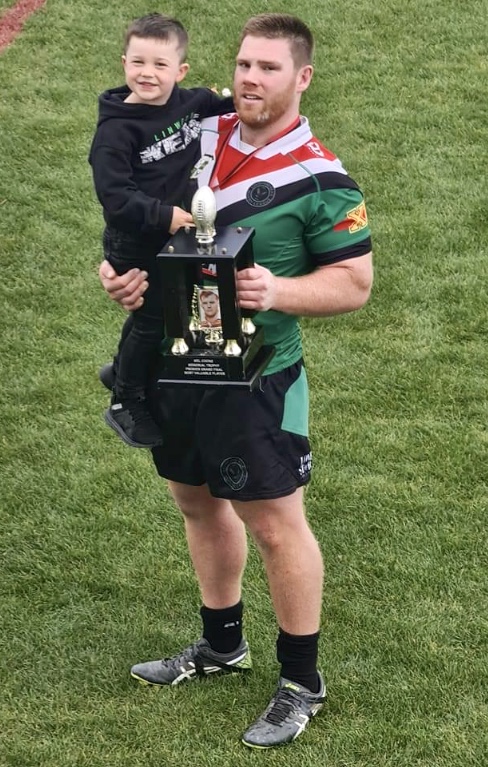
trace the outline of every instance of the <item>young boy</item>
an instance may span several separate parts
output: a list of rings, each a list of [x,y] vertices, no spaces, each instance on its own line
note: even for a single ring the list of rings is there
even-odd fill
[[[186,30],[178,20],[154,12],[134,21],[126,31],[123,61],[126,85],[106,91],[99,97],[99,118],[89,157],[97,196],[102,206],[106,226],[103,235],[104,255],[119,275],[135,267],[148,272],[149,287],[145,294],[143,307],[134,312],[124,326],[117,357],[116,376],[111,405],[104,418],[126,443],[135,447],[153,447],[162,443],[162,436],[146,405],[145,394],[149,366],[153,354],[158,348],[163,335],[162,295],[156,256],[170,235],[183,226],[193,223],[191,214],[183,208],[189,208],[188,183],[190,172],[199,154],[200,120],[205,117],[233,111],[232,98],[223,99],[207,88],[180,89],[178,85],[187,74],[189,67],[185,61],[188,42]]]

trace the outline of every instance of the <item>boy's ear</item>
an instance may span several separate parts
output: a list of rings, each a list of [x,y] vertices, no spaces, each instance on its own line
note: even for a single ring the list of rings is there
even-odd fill
[[[124,55],[122,55],[121,58],[122,63],[125,68],[126,60],[126,56]]]
[[[176,82],[181,82],[186,76],[188,72],[190,67],[188,63],[184,63],[180,65],[178,74],[176,78]]]

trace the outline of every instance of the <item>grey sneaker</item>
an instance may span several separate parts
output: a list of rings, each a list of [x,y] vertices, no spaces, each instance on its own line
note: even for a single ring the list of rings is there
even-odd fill
[[[247,671],[251,669],[252,663],[248,643],[243,639],[234,652],[230,653],[218,653],[212,650],[207,640],[201,638],[196,643],[185,649],[178,655],[160,660],[147,662],[135,665],[131,669],[131,676],[144,684],[160,686],[167,685],[174,686],[184,681],[216,673],[230,673]]]
[[[286,744],[296,739],[304,730],[312,717],[320,711],[326,699],[326,686],[320,673],[320,689],[317,693],[313,693],[305,687],[281,677],[279,681],[278,688],[269,705],[263,713],[248,729],[242,737],[242,741],[246,746],[263,749]]]

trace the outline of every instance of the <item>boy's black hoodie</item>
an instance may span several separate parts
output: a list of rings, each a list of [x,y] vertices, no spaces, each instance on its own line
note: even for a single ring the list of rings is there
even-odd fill
[[[136,235],[168,235],[174,206],[188,207],[188,182],[190,172],[199,155],[200,120],[205,117],[234,111],[232,98],[222,98],[207,88],[181,89],[176,85],[167,103],[162,106],[124,103],[130,91],[126,86],[104,91],[99,98],[99,118],[89,157],[92,168],[96,193],[103,209],[107,226]]]

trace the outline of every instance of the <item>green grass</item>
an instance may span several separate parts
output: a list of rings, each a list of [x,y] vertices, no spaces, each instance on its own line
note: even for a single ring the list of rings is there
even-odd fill
[[[0,55],[2,152],[0,156],[1,321],[0,664],[2,684],[0,766],[12,767],[159,767],[178,763],[190,767],[269,765],[352,767],[483,767],[488,751],[487,406],[488,262],[487,191],[488,101],[486,37],[487,2],[377,0],[288,2],[169,2],[164,9],[186,22],[192,38],[188,84],[230,85],[237,33],[249,14],[269,9],[297,12],[311,24],[317,37],[316,77],[302,104],[317,134],[336,152],[365,191],[373,232],[377,278],[370,304],[356,315],[303,322],[310,385],[315,475],[307,493],[308,512],[324,553],[326,568],[321,661],[330,689],[329,705],[301,740],[288,749],[271,753],[249,752],[239,744],[239,734],[267,701],[276,681],[275,625],[261,562],[252,548],[245,584],[246,630],[252,646],[256,671],[248,677],[212,681],[152,693],[130,682],[127,671],[132,662],[172,652],[199,634],[198,599],[179,516],[145,452],[126,449],[102,423],[107,397],[97,380],[97,369],[114,350],[123,316],[98,286],[101,220],[86,160],[100,89],[120,83],[120,39],[128,20],[155,7],[147,2],[50,0],[27,24],[21,37]]]

